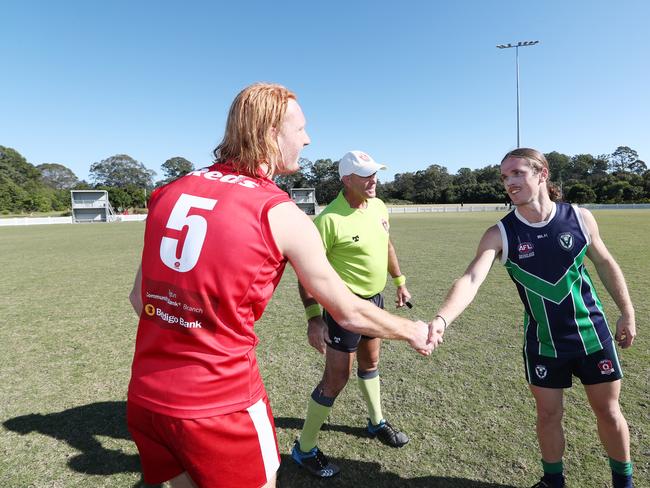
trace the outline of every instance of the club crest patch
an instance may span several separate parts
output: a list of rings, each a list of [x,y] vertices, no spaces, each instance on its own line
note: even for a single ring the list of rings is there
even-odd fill
[[[381,223],[385,231],[388,233],[389,231],[390,226],[388,221],[383,218],[381,218]]]
[[[540,379],[544,379],[547,375],[547,368],[543,365],[536,365],[535,368],[535,372],[538,378]]]
[[[532,257],[535,255],[534,250],[534,245],[530,242],[520,242],[518,246],[519,258],[519,259],[523,259]]]
[[[558,241],[560,245],[564,250],[569,251],[573,248],[574,244],[574,240],[573,235],[569,232],[565,232],[558,235]]]
[[[612,361],[608,359],[603,359],[598,363],[598,367],[600,371],[601,375],[609,375],[615,372]]]

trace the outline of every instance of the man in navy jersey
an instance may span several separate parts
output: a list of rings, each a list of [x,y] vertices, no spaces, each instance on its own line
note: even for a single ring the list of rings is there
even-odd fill
[[[128,394],[127,419],[129,430],[139,451],[145,482],[152,485],[170,481],[172,487],[274,487],[280,458],[270,405],[259,372],[255,351],[258,339],[252,327],[262,314],[289,260],[301,282],[344,326],[358,333],[405,340],[421,354],[428,355],[439,340],[428,341],[429,326],[392,315],[353,295],[327,262],[319,235],[311,221],[271,179],[272,175],[293,173],[299,169],[298,160],[302,148],[311,142],[305,130],[305,119],[294,94],[280,85],[255,84],[241,91],[232,104],[221,144],[215,150],[215,163],[157,189],[150,198],[142,258],[131,295],[132,306],[140,317]]]
[[[432,330],[440,334],[472,301],[495,260],[500,259],[516,286],[525,310],[524,326],[525,342],[523,352],[526,378],[537,406],[537,435],[541,452],[544,476],[533,488],[563,488],[565,484],[562,461],[565,445],[562,423],[563,409],[563,389],[571,387],[573,375],[581,380],[597,421],[598,432],[609,458],[614,488],[633,488],[628,426],[619,406],[622,373],[615,347],[601,303],[584,264],[585,255],[590,259],[621,314],[616,324],[615,340],[621,348],[631,347],[636,333],[634,311],[622,272],[600,237],[596,221],[588,210],[556,201],[560,196],[558,189],[550,183],[548,164],[543,154],[533,149],[522,148],[508,152],[501,162],[501,179],[516,209],[487,230],[480,241],[476,255],[463,275],[453,285],[432,323]]]

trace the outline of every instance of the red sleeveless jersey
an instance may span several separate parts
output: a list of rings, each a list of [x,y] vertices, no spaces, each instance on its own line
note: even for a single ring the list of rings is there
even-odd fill
[[[280,203],[292,200],[269,179],[247,177],[234,173],[230,165],[216,164],[209,168],[193,172],[155,191],[151,196],[146,224],[142,262],[142,292],[143,310],[139,322],[129,392],[129,400],[155,412],[183,418],[198,418],[229,413],[249,407],[264,395],[264,387],[259,373],[255,351],[258,340],[253,328],[269,301],[283,273],[286,262],[274,243],[268,220],[268,210]]]

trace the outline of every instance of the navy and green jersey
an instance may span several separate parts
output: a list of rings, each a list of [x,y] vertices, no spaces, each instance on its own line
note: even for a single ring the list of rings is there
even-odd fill
[[[503,247],[501,259],[516,286],[524,308],[525,348],[542,356],[553,357],[574,357],[588,355],[600,350],[612,337],[598,296],[584,264],[585,255],[590,244],[590,237],[578,208],[564,203],[556,203],[548,221],[530,224],[517,210],[511,212],[497,223],[501,234]]]
[[[321,236],[329,262],[351,291],[360,296],[367,298],[379,293],[385,288],[387,276],[388,258],[389,224],[388,212],[383,202],[377,198],[368,199],[366,208],[351,208],[341,191],[335,199],[315,218],[314,222]]]

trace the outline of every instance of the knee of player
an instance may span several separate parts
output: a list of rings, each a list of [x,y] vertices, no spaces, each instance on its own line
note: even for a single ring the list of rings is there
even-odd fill
[[[564,410],[562,405],[551,405],[547,406],[541,405],[537,405],[537,416],[540,421],[546,423],[556,423],[561,422],[563,416]]]
[[[328,397],[335,398],[339,395],[346,385],[349,378],[349,375],[338,375],[335,377],[329,377],[325,379],[321,382],[319,386],[324,395]]]
[[[591,406],[599,422],[603,423],[602,422],[614,425],[625,421],[619,405],[617,402],[615,402],[599,405]]]

